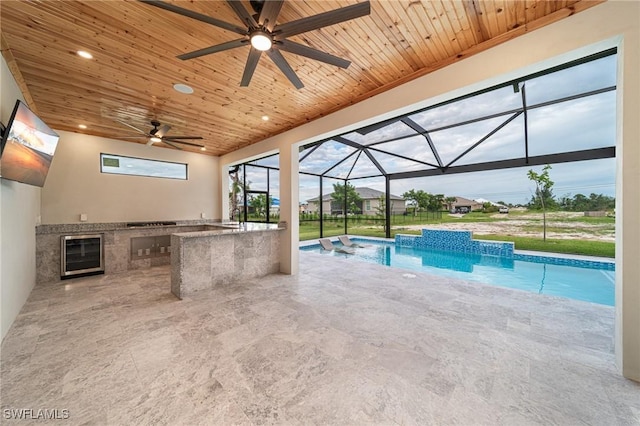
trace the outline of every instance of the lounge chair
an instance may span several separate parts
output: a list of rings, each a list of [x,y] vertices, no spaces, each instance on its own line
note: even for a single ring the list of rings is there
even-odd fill
[[[363,245],[352,242],[348,236],[344,235],[345,236],[340,236],[338,237],[339,241],[343,244],[343,246],[350,248],[361,248],[368,247],[368,245]]]
[[[324,250],[333,251],[340,253],[350,254],[354,254],[354,251],[348,248],[338,247],[334,246],[332,242],[327,238],[323,238],[319,239],[320,244]]]

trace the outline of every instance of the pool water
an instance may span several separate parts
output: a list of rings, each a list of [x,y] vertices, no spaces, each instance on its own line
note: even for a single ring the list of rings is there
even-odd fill
[[[299,248],[300,250],[309,251],[405,269],[423,272],[487,284],[524,290],[542,294],[558,296],[606,305],[614,306],[614,272],[610,270],[562,265],[556,264],[558,259],[554,262],[533,262],[486,255],[467,254],[456,252],[399,247],[393,242],[359,239],[352,240],[368,247],[356,248],[354,254],[346,254],[323,250],[318,244]],[[338,248],[340,243],[333,243]]]

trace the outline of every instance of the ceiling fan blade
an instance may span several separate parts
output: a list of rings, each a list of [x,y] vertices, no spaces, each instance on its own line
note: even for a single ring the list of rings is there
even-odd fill
[[[179,7],[172,4],[161,1],[153,0],[139,0],[140,2],[175,13],[184,16],[204,22],[220,28],[240,34],[246,34],[246,28],[241,28],[233,24],[228,23],[203,14]]]
[[[275,27],[277,18],[279,14],[283,4],[283,0],[266,0],[261,11],[258,21],[261,25],[265,26],[269,31],[273,31],[274,27]]]
[[[164,139],[162,139],[162,142],[176,149],[181,150],[182,150],[182,148],[178,146],[171,142]]]
[[[156,131],[152,134],[156,137],[163,138],[164,135],[170,130],[171,126],[166,124],[164,124]]]
[[[240,85],[242,87],[247,87],[251,80],[259,60],[261,56],[262,52],[252,47],[250,50],[245,67]]]
[[[343,68],[347,69],[352,62],[313,48],[288,40],[282,40],[277,43],[277,47],[282,50],[295,54],[326,63]]]
[[[161,140],[166,143],[177,143],[192,146],[201,148],[205,145],[193,143],[175,140],[164,138]]]
[[[265,52],[268,54],[268,55],[289,80],[296,88],[296,89],[300,89],[304,87],[304,85],[297,76],[294,71],[282,55],[278,49],[272,49]]]
[[[117,121],[119,123],[124,125],[142,134],[143,135],[147,135],[148,133],[136,127],[125,122],[118,120],[114,120]]]
[[[243,46],[248,44],[249,40],[245,38],[241,38],[206,48],[201,49],[191,52],[176,56],[178,59],[185,60],[191,59],[199,57],[206,55],[215,53]]]
[[[200,140],[204,138],[200,136],[166,136],[162,139],[172,141],[179,142],[180,139],[196,140]]]
[[[232,0],[227,0],[227,2],[234,11],[241,21],[251,29],[254,29],[258,27],[258,23],[256,22],[254,18],[246,9],[241,3],[240,1]]]
[[[360,17],[370,14],[370,2],[366,1],[361,3],[322,13],[308,17],[278,25],[273,29],[277,40],[284,38],[328,26]]]

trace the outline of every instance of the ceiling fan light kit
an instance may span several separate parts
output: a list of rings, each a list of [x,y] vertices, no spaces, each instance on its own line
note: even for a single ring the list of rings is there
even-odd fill
[[[204,151],[204,145],[184,141],[185,139],[190,140],[199,140],[204,139],[200,136],[171,136],[166,134],[171,128],[171,126],[167,124],[162,125],[158,120],[151,120],[152,129],[146,132],[132,125],[122,121],[116,120],[120,123],[134,130],[141,134],[138,136],[121,136],[120,139],[126,139],[147,138],[146,146],[151,146],[155,143],[163,143],[181,151],[182,148],[175,144],[181,144],[199,148]]]
[[[251,34],[250,39],[251,45],[256,49],[260,51],[266,51],[271,49],[273,43],[270,35],[262,30],[256,30]]]
[[[370,2],[366,1],[281,24],[275,23],[285,0],[250,0],[255,15],[250,14],[239,0],[227,0],[227,4],[231,7],[246,29],[230,23],[159,0],[139,0],[140,2],[218,27],[241,35],[241,38],[176,56],[182,60],[188,60],[223,51],[250,45],[252,48],[249,52],[240,86],[248,86],[263,51],[298,90],[305,87],[279,50],[284,51],[346,69],[350,65],[350,61],[287,39],[289,37],[354,19],[370,14]]]

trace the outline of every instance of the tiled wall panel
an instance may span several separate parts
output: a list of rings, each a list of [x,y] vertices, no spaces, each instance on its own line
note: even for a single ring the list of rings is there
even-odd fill
[[[514,243],[510,242],[485,241],[472,239],[472,231],[459,231],[426,229],[422,229],[422,236],[402,235],[396,235],[396,245],[403,247],[411,247],[421,249],[431,249],[449,251],[455,251],[470,254],[491,255],[512,258],[514,253]]]

